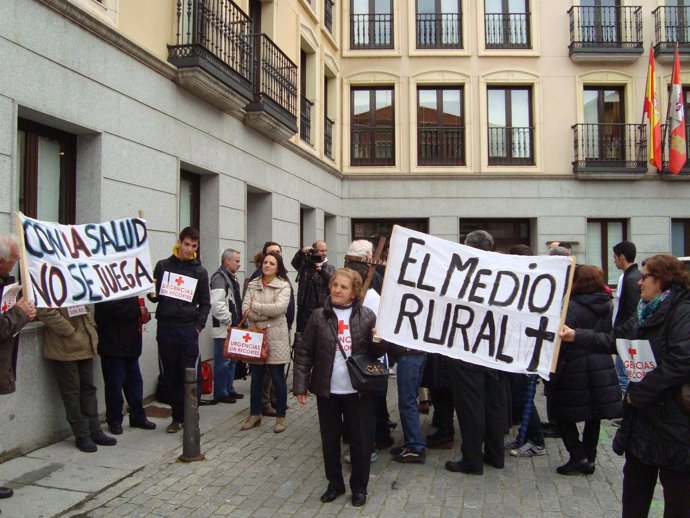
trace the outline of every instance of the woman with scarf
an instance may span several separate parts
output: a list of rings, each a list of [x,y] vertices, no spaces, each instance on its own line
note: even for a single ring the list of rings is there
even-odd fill
[[[353,389],[339,342],[346,356],[356,353],[368,353],[373,359],[385,354],[385,345],[372,342],[376,316],[370,309],[362,306],[362,277],[351,269],[344,268],[336,271],[329,282],[330,294],[325,301],[324,306],[312,312],[301,341],[295,347],[293,387],[294,393],[301,404],[306,404],[309,391],[316,395],[325,471],[328,482],[327,490],[321,495],[321,501],[327,504],[346,492],[342,472],[340,442],[343,432],[347,430],[350,440],[352,505],[358,507],[365,505],[370,469],[370,456],[373,444],[372,430],[376,398],[375,392],[358,392]]]
[[[683,264],[674,257],[667,255],[653,255],[642,263],[641,296],[636,315],[623,325],[616,335],[596,332],[591,330],[564,328],[560,335],[563,341],[575,343],[571,346],[599,352],[616,353],[616,338],[637,340],[635,349],[649,348],[654,357],[653,368],[639,381],[630,383],[624,401],[626,407],[623,422],[616,435],[613,446],[615,453],[625,454],[623,477],[622,518],[647,517],[658,478],[662,482],[664,498],[664,518],[687,518],[690,507],[690,416],[677,401],[678,388],[690,379],[690,276]]]
[[[271,377],[276,391],[276,420],[273,430],[276,434],[286,430],[285,418],[287,403],[287,386],[284,373],[284,367],[290,360],[290,342],[286,314],[291,292],[286,270],[280,255],[274,252],[267,252],[261,261],[262,275],[250,281],[244,296],[242,308],[244,315],[247,311],[250,326],[266,330],[266,337],[269,347],[269,357],[265,364],[253,364],[250,391],[250,415],[241,426],[241,430],[248,430],[261,424],[261,414],[264,376],[267,370]]]

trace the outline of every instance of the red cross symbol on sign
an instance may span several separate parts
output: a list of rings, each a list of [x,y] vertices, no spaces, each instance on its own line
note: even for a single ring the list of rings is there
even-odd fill
[[[7,304],[4,304],[2,307],[2,312],[6,312],[8,308]]]
[[[338,325],[338,334],[343,334],[345,330],[349,329],[349,327],[343,320],[339,320]]]
[[[251,335],[248,333],[246,333],[242,338],[245,343],[249,342],[251,338]]]
[[[629,352],[631,356],[633,356],[637,353],[636,349],[635,349],[631,347],[630,349],[629,347]]]
[[[182,277],[178,277],[175,281],[175,283],[179,286],[185,283]]]

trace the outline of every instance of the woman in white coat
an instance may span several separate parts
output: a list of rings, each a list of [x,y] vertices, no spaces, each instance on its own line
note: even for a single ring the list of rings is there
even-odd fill
[[[260,426],[264,375],[267,371],[272,379],[276,393],[276,420],[273,430],[276,434],[282,432],[286,429],[285,415],[287,404],[287,386],[283,368],[290,360],[290,345],[286,314],[291,294],[286,268],[280,255],[274,252],[265,253],[261,263],[262,275],[249,282],[243,301],[243,314],[249,310],[248,320],[250,327],[265,329],[269,348],[269,357],[265,364],[252,364],[251,371],[250,406],[250,415],[241,426],[242,431]]]

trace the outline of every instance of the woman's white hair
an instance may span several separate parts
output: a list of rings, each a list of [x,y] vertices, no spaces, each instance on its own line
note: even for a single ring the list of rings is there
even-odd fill
[[[358,257],[366,257],[369,255],[373,255],[373,245],[370,241],[362,239],[363,240],[356,240],[351,243],[346,254],[351,256]]]
[[[10,261],[11,250],[14,246],[18,247],[19,243],[17,239],[14,235],[8,234],[0,234],[0,260],[6,261]]]

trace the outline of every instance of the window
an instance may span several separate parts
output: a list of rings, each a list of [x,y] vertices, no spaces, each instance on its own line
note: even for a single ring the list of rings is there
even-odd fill
[[[493,86],[488,88],[487,96],[488,108],[488,137],[489,165],[534,165],[533,145],[532,104],[532,95],[530,87],[505,87]]]
[[[308,89],[308,74],[310,67],[308,64],[308,56],[303,48],[300,52],[300,89],[301,93],[300,98],[300,138],[308,144],[312,144],[311,137],[312,108],[315,103],[309,99],[307,95]]]
[[[617,285],[620,274],[615,265],[613,258],[613,246],[619,242],[625,240],[627,235],[627,224],[625,220],[601,219],[592,219],[587,221],[586,240],[586,256],[585,263],[601,267],[604,273],[604,281],[610,285]]]
[[[180,187],[179,204],[178,208],[179,212],[179,221],[180,229],[190,226],[199,229],[200,227],[200,179],[199,175],[181,169],[180,174]]]
[[[690,0],[666,0],[666,18],[665,22],[666,28],[667,40],[671,42],[686,43],[690,42]]]
[[[463,87],[419,87],[418,92],[417,121],[418,125],[418,165],[465,165],[465,152],[464,141],[465,135],[463,107]]]
[[[325,5],[324,12],[324,24],[328,31],[332,34],[333,32],[333,19],[334,7],[335,3],[334,0],[324,0]]]
[[[378,218],[366,219],[351,219],[352,240],[365,239],[369,239],[374,245],[375,250],[381,237],[385,237],[387,240],[384,250],[387,251],[392,233],[393,226],[398,225],[416,231],[424,233],[428,233],[429,229],[429,224],[428,219],[422,218],[376,219]]]
[[[394,106],[393,101],[394,93],[392,87],[382,88],[353,88],[351,102],[352,109],[351,124],[351,162],[352,166],[373,165],[395,165],[394,132]]]
[[[19,208],[25,215],[37,219],[65,224],[75,224],[76,162],[76,136],[23,119],[19,119],[18,128]]]
[[[608,87],[586,86],[583,93],[584,109],[584,126],[583,143],[586,155],[587,165],[614,165],[625,161],[626,129],[624,114],[623,93],[623,87]]]
[[[392,0],[352,0],[351,31],[351,49],[388,49],[393,48],[393,27]]]
[[[690,219],[673,219],[671,223],[671,253],[677,257],[683,257],[690,256]]]
[[[457,49],[462,48],[461,21],[460,0],[417,0],[416,23],[416,33],[417,49],[437,49],[450,48]]]
[[[527,219],[461,219],[459,223],[459,242],[463,243],[467,234],[475,230],[484,230],[490,233],[494,239],[496,251],[506,252],[513,246],[520,244],[531,246],[530,227],[530,221]]]
[[[620,4],[619,0],[580,0],[580,24],[582,40],[587,43],[608,44],[616,44],[621,41],[620,30]]]
[[[529,5],[528,0],[485,0],[485,44],[487,49],[526,49],[531,48],[529,24]]]

